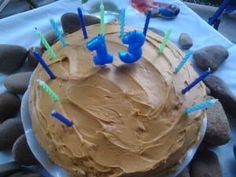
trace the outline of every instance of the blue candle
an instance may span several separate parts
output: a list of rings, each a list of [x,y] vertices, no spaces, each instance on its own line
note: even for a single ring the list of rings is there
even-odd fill
[[[146,36],[149,24],[152,13],[151,10],[148,10],[147,13],[144,27],[143,32],[144,36]]]
[[[56,77],[49,67],[43,59],[38,53],[34,52],[33,53],[33,54],[36,59],[42,66],[48,74],[52,80],[56,79]]]
[[[188,51],[186,51],[185,55],[182,59],[181,61],[175,69],[175,73],[177,73],[183,68],[185,64],[188,60],[189,58],[190,60],[190,55],[191,57],[192,53],[189,49]]]
[[[96,65],[103,65],[108,64],[113,62],[113,56],[109,54],[108,54],[106,46],[105,39],[104,35],[100,34],[88,42],[86,46],[88,50],[93,51],[95,50],[97,54],[97,55],[93,57],[93,60]]]
[[[204,72],[195,80],[191,83],[185,88],[182,90],[182,94],[184,94],[190,90],[196,85],[207,77],[211,72],[210,67],[208,70]]]
[[[52,116],[63,123],[69,127],[71,127],[73,124],[73,122],[59,113],[54,110],[51,112],[51,114]]]
[[[201,110],[205,108],[209,107],[216,103],[218,100],[216,99],[210,99],[206,101],[204,101],[193,106],[188,108],[185,110],[185,114],[189,114],[195,112],[199,110]]]
[[[65,41],[64,37],[62,33],[59,29],[56,23],[53,19],[50,19],[50,23],[55,32],[61,43],[63,47],[66,47],[67,45]]]
[[[124,36],[122,38],[122,42],[129,45],[128,48],[128,52],[122,52],[124,51],[119,52],[119,58],[125,63],[133,63],[137,61],[141,58],[142,54],[142,47],[145,41],[145,37],[143,33],[135,30],[124,34]]]
[[[86,26],[83,15],[81,8],[78,8],[78,12],[81,26],[84,38],[85,39],[87,39],[88,38],[86,28]]]

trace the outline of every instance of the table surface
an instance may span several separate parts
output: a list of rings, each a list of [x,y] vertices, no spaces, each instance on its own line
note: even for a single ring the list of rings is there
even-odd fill
[[[179,16],[173,20],[167,20],[159,18],[151,19],[150,26],[166,32],[170,28],[172,28],[171,41],[177,45],[179,35],[183,32],[189,33],[191,35],[194,44],[191,50],[195,50],[205,46],[218,44],[226,47],[229,52],[229,57],[214,74],[223,79],[228,85],[232,91],[236,94],[236,80],[234,76],[236,75],[236,46],[210,26],[195,13],[179,0],[162,0],[162,2],[172,3],[180,7],[181,10]],[[39,42],[34,30],[37,26],[39,30],[46,33],[47,31],[51,30],[50,24],[48,18],[48,14],[52,17],[60,24],[60,19],[61,15],[67,12],[77,12],[77,8],[81,5],[79,0],[61,0],[46,6],[0,20],[0,44],[16,44],[24,46],[27,48],[34,46],[38,46]],[[236,121],[232,118],[230,122],[232,133],[232,138],[228,144],[212,149],[217,153],[221,163],[224,177],[235,177],[236,171],[236,162],[233,156],[233,144],[236,143]],[[128,5],[126,15],[126,24],[130,26],[143,27],[145,21],[145,17]],[[12,160],[12,158],[8,155],[11,153],[0,152],[0,164]],[[0,92],[6,91],[3,85],[0,85]],[[0,82],[4,80],[5,75],[0,74]],[[118,4],[119,0],[112,1]]]

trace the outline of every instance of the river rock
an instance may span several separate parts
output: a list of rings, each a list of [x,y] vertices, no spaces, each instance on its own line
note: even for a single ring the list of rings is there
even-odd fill
[[[0,165],[0,177],[5,177],[14,173],[20,170],[20,165],[15,162],[7,162],[9,163],[1,164]]]
[[[184,169],[177,177],[190,177],[189,171],[188,167]]]
[[[69,34],[74,32],[80,29],[81,28],[80,21],[78,15],[79,14],[73,13],[68,13],[64,14],[61,18],[62,27],[64,32],[64,33]],[[100,23],[100,19],[94,16],[88,15],[84,15],[84,18],[86,26],[87,26]]]
[[[225,110],[233,116],[236,117],[236,97],[233,93],[228,87],[223,80],[216,76],[212,75],[211,75],[204,79],[205,86],[206,85],[211,91],[211,95],[219,100],[222,104]]]
[[[23,47],[15,45],[1,44],[0,45],[0,72],[7,74],[11,73],[15,71],[22,66],[27,56],[27,50]]]
[[[207,128],[206,133],[204,139],[204,143],[209,145],[212,146],[216,146],[226,144],[231,138],[231,132],[228,120],[223,108],[220,102],[218,101],[212,106],[207,109]],[[209,99],[213,99],[213,97],[208,97]]]
[[[12,92],[16,94],[22,94],[27,90],[29,83],[29,82],[32,72],[20,72],[22,73],[18,73],[8,76],[4,82],[5,87],[9,90],[8,91]]]
[[[17,113],[20,107],[20,105],[21,103],[19,98],[14,94],[7,92],[5,93],[0,94],[0,122],[2,122],[9,118],[10,118],[14,117]]]
[[[20,119],[18,118],[13,118],[5,121],[0,125],[0,150],[5,150],[10,149],[18,137],[24,133],[24,131],[22,123]]]
[[[198,50],[193,53],[193,58],[198,67],[202,70],[205,70],[209,68],[213,71],[217,70],[218,67],[227,59],[229,54],[227,49],[225,47],[218,45],[212,45],[214,46],[209,46],[202,48]]]
[[[201,151],[197,153],[191,163],[190,168],[190,173],[191,177],[223,177],[219,161],[217,156],[214,152],[207,150],[203,151]]]
[[[236,143],[233,148],[234,152],[234,155],[236,159]]]
[[[26,174],[22,171],[21,171],[14,173],[7,177],[24,177],[25,175]]]
[[[13,146],[12,150],[12,154],[16,162],[22,165],[33,165],[37,163],[37,161],[28,145],[25,135],[21,135],[16,141]]]
[[[182,49],[187,50],[192,47],[193,43],[192,39],[190,35],[186,33],[181,33],[179,37],[179,41],[178,39],[179,44]]]
[[[36,60],[33,54],[33,52],[37,52],[38,54],[42,55],[44,51],[43,48],[37,47],[32,47],[29,49],[28,56],[28,62],[31,67],[34,68],[38,65],[38,63],[37,58]]]

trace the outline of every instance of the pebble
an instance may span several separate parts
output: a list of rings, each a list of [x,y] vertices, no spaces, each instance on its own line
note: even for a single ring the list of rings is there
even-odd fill
[[[159,35],[163,37],[165,36],[165,32],[164,32],[161,30],[151,27],[148,29],[153,32],[158,34]]]
[[[206,133],[204,139],[204,143],[211,146],[217,146],[225,144],[231,139],[231,132],[229,124],[228,119],[220,102],[216,102],[215,104],[207,109],[207,128]],[[212,97],[208,97],[208,99],[215,99]]]
[[[236,117],[236,97],[233,93],[228,87],[223,80],[216,76],[212,75],[211,75],[204,79],[205,86],[206,85],[211,91],[211,95],[219,100],[222,104],[226,112],[230,113],[232,116]]]
[[[77,14],[75,13],[68,13],[64,14],[61,18],[61,22],[64,33],[69,34],[74,32],[80,29],[81,28],[79,18]],[[86,26],[90,26],[91,25],[100,23],[100,19],[97,17],[89,15],[84,15],[84,18]]]
[[[10,149],[18,137],[24,133],[24,131],[22,123],[20,119],[18,118],[14,118],[4,121],[0,126],[0,151],[2,150],[6,150]]]
[[[177,177],[190,177],[189,171],[188,167],[184,169]]]
[[[233,148],[234,152],[234,155],[236,159],[236,143]]]
[[[7,74],[11,73],[15,71],[22,66],[25,60],[26,60],[27,54],[27,50],[23,47],[15,45],[0,44],[0,72]]]
[[[32,72],[23,72],[19,73],[13,74],[9,76],[5,79],[4,84],[8,91],[9,91],[16,94],[22,94],[27,90]]]
[[[193,53],[193,59],[194,59],[196,64],[201,70],[205,70],[209,68],[213,71],[216,71],[219,66],[227,59],[229,54],[227,49],[225,47],[218,45],[212,45],[214,46],[209,46],[202,48],[198,50]]]
[[[29,49],[28,56],[28,62],[31,67],[35,68],[38,64],[38,62],[35,58],[33,54],[33,52],[37,52],[38,54],[42,55],[44,51],[43,48],[37,47],[32,47]]]
[[[5,177],[14,173],[20,170],[20,165],[15,162],[7,162],[9,163],[1,164],[0,165],[0,177]]]
[[[51,46],[58,41],[58,38],[55,32],[53,31],[49,31],[49,32],[44,35],[44,36],[46,39],[49,45]],[[41,48],[44,49],[45,49],[45,45],[44,47],[43,43],[40,43]]]
[[[37,161],[30,149],[27,142],[26,137],[25,135],[21,135],[15,142],[12,149],[12,154],[16,162],[22,165],[28,166],[29,165],[33,165],[37,163]]]
[[[214,152],[207,150],[206,150],[198,152],[195,156],[191,163],[190,167],[190,171],[191,177],[223,177],[219,161],[217,156]]]
[[[9,176],[7,177],[21,177],[25,176],[25,173],[22,171],[18,171],[20,172],[15,172],[17,173],[12,174]]]
[[[7,92],[5,93],[0,94],[0,122],[2,122],[9,118],[10,118],[14,117],[17,113],[20,107],[20,103],[21,104],[19,97],[14,94]]]
[[[186,33],[181,33],[179,37],[179,40],[178,41],[181,48],[182,49],[187,50],[192,47],[193,43],[192,39],[190,35]]]

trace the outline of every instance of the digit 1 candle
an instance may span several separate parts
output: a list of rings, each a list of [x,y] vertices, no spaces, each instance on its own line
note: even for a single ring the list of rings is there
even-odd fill
[[[209,107],[216,103],[218,100],[216,99],[210,99],[205,101],[204,101],[193,106],[188,108],[185,110],[185,114],[189,114],[195,112],[199,110],[201,110],[205,108]]]
[[[120,13],[120,17],[119,21],[120,23],[120,37],[123,37],[124,32],[125,20],[125,8],[122,8]]]
[[[93,60],[96,65],[103,65],[108,64],[113,62],[113,56],[109,54],[108,54],[106,46],[105,39],[104,35],[99,34],[99,35],[94,38],[88,42],[86,46],[88,50],[93,51],[95,50],[97,53],[97,55],[93,57]]]
[[[39,79],[37,79],[37,81],[42,89],[50,96],[53,101],[53,102],[57,102],[61,99],[60,98],[47,84],[43,81]]]
[[[52,71],[41,56],[37,53],[35,52],[33,52],[33,54],[36,59],[42,66],[52,80],[56,79],[56,77]]]
[[[60,41],[63,47],[66,47],[67,45],[65,41],[64,37],[62,33],[59,29],[59,28],[56,23],[53,19],[50,19],[50,23],[52,27]]]
[[[170,28],[166,33],[162,42],[159,50],[161,52],[159,53],[163,53],[164,50],[169,39],[170,35],[172,31]]]
[[[182,94],[184,94],[188,92],[190,90],[196,85],[200,82],[204,80],[211,72],[210,67],[208,70],[204,72],[195,80],[191,83],[185,88],[182,90]]]
[[[192,54],[193,53],[189,50],[187,51],[186,51],[185,55],[182,59],[180,63],[179,63],[175,69],[175,73],[178,73],[184,66]]]
[[[37,28],[35,28],[36,31],[40,40],[47,50],[48,53],[52,59],[56,59],[57,56],[56,55],[52,48],[51,48],[43,34],[39,31],[38,32]]]
[[[127,64],[133,63],[137,61],[141,58],[142,54],[142,48],[141,48],[145,41],[145,37],[143,33],[144,32],[140,32],[135,30],[127,33],[122,37],[122,42],[129,45],[128,48],[128,52],[122,52],[124,51],[119,52],[119,58],[125,63],[129,63]]]
[[[143,32],[144,36],[146,36],[149,24],[152,12],[150,11],[152,10],[148,10],[147,13],[144,27]]]
[[[85,23],[83,14],[81,8],[78,8],[78,12],[81,26],[84,38],[85,39],[89,38],[88,37],[87,35],[86,24]]]
[[[66,126],[71,127],[73,124],[73,122],[67,118],[63,116],[63,115],[58,112],[54,110],[51,112],[51,114],[52,116],[66,125]]]
[[[104,18],[104,7],[103,2],[101,2],[100,7],[100,32],[101,34],[105,34]]]

